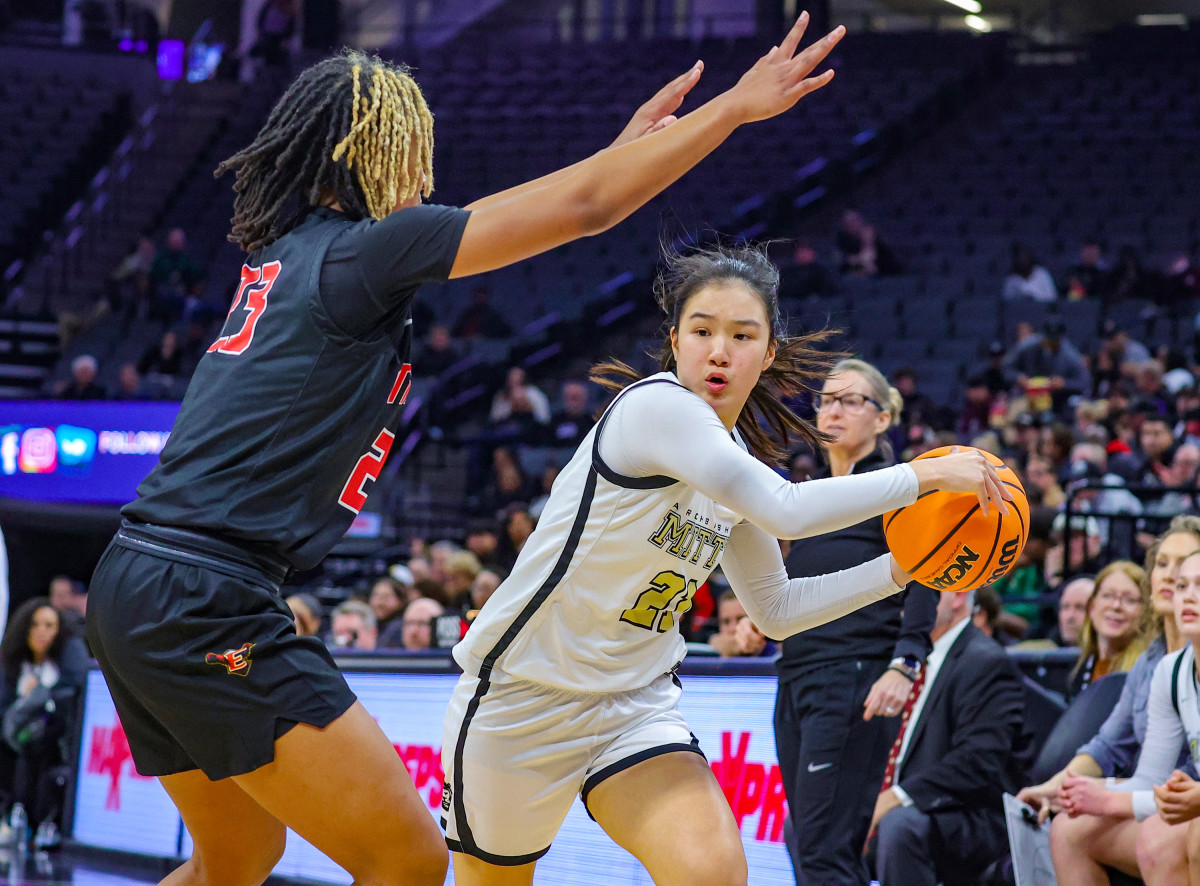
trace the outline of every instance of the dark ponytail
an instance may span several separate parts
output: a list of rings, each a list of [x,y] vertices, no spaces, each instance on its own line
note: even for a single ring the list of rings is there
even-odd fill
[[[830,439],[807,420],[800,418],[784,402],[805,392],[817,393],[809,381],[823,382],[832,364],[844,354],[823,352],[815,347],[836,332],[828,329],[789,338],[780,315],[778,295],[779,274],[761,246],[716,246],[684,254],[668,252],[653,288],[656,300],[667,316],[667,336],[656,356],[662,372],[677,370],[668,329],[677,328],[685,307],[692,296],[711,283],[741,282],[761,300],[770,325],[771,341],[776,347],[774,362],[763,371],[735,425],[752,451],[760,459],[775,466],[783,462],[793,438],[799,438],[815,449]],[[593,366],[590,379],[609,390],[620,391],[643,376],[622,361],[612,360]]]

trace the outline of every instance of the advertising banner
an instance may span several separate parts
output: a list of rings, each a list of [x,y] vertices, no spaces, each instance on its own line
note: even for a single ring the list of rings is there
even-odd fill
[[[681,708],[726,796],[740,826],[753,886],[786,886],[795,882],[782,838],[786,808],[771,729],[776,680],[773,676],[689,675],[684,671]],[[191,843],[177,813],[156,780],[138,777],[101,673],[90,672],[84,710],[73,824],[74,839],[86,845],[165,857],[187,857]],[[433,817],[439,818],[443,777],[441,765],[442,721],[457,675],[449,673],[347,673],[350,686],[393,743]],[[549,853],[538,863],[536,883],[652,884],[642,867],[627,853],[615,845],[576,801]],[[352,878],[299,836],[289,831],[287,848],[276,874],[347,885]]]

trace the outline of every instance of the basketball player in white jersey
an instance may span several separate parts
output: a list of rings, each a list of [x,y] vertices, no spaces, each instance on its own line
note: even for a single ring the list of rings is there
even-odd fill
[[[791,484],[752,454],[772,459],[780,453],[759,422],[814,440],[818,432],[780,402],[825,372],[812,338],[786,339],[778,313],[776,269],[755,249],[715,250],[673,259],[655,291],[671,321],[662,372],[631,385],[618,395],[557,479],[539,523],[511,571],[453,652],[464,672],[449,707],[443,734],[443,818],[459,884],[528,884],[577,794],[610,837],[640,860],[658,885],[745,884],[747,872],[739,831],[721,789],[677,708],[681,687],[673,672],[686,650],[676,624],[698,587],[719,563],[750,618],[764,633],[777,639],[833,619],[902,589],[911,579],[889,555],[832,575],[788,580],[776,538],[794,538],[837,530],[915,501],[919,493],[935,489],[977,493],[984,511],[1008,497],[986,459],[972,451],[845,477]],[[635,377],[629,368],[610,363],[599,370]]]

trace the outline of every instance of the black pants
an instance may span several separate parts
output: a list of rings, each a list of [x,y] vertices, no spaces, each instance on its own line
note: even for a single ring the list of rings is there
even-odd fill
[[[777,753],[794,831],[794,842],[789,846],[798,886],[861,886],[869,882],[862,853],[889,752],[899,728],[899,717],[862,720],[863,704],[871,687],[886,669],[887,661],[841,661],[780,682],[774,718]]]
[[[65,730],[60,720],[57,725],[47,730],[47,734],[26,744],[16,756],[14,778],[13,803],[22,802],[32,828],[44,821],[56,817],[61,811],[62,798],[53,781],[53,769],[63,762],[59,741]]]
[[[881,820],[876,837],[872,839],[867,861],[872,873],[882,886],[934,886],[971,882],[989,865],[1004,854],[1008,846],[1005,819],[999,810],[989,809],[953,810],[927,814],[914,807],[901,807],[889,811]]]

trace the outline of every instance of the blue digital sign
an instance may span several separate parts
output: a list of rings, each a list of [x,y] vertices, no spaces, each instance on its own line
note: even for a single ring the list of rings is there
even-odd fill
[[[0,497],[28,500],[96,504],[123,504],[135,498],[137,485],[156,465],[180,407],[176,403],[42,401],[0,400]]]

